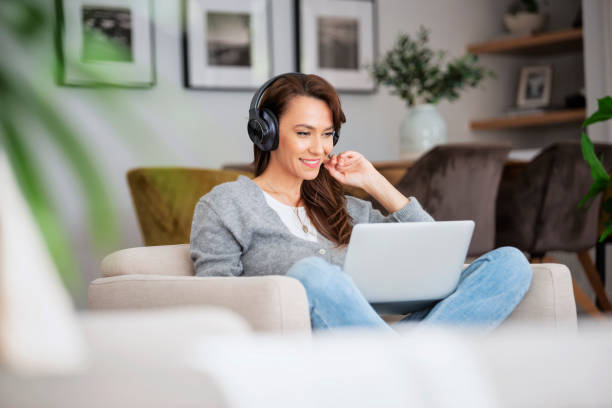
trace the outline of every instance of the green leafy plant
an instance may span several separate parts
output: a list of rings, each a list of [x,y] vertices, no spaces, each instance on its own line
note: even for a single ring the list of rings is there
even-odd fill
[[[539,5],[537,0],[518,0],[509,5],[508,11],[510,14],[515,15],[519,12],[538,13],[539,11]]]
[[[591,170],[591,175],[593,182],[589,190],[579,203],[580,208],[590,204],[597,195],[605,191],[612,186],[612,179],[609,173],[605,169],[602,163],[603,155],[600,161],[595,153],[593,143],[585,132],[582,132],[581,141],[581,147],[583,156]],[[582,125],[583,128],[594,123],[605,121],[612,118],[612,97],[607,96],[598,100],[598,110],[585,120]],[[600,238],[600,242],[604,241],[612,232],[612,198],[608,198],[601,204],[604,211],[608,216],[604,224],[604,230]]]
[[[410,106],[423,102],[435,104],[444,98],[453,101],[459,97],[459,91],[468,87],[475,87],[487,76],[495,77],[494,72],[477,65],[478,57],[469,53],[457,58],[453,59],[444,66],[443,60],[446,56],[446,52],[441,50],[436,52],[430,49],[427,45],[430,31],[421,25],[414,40],[408,34],[400,33],[392,49],[385,54],[382,59],[371,67],[371,74],[377,84],[382,84],[392,88],[392,94],[398,95]]]
[[[65,286],[74,293],[80,282],[76,257],[71,248],[68,232],[52,202],[44,175],[31,148],[24,141],[27,130],[25,124],[37,124],[44,130],[39,137],[48,137],[63,155],[66,162],[79,182],[87,208],[94,242],[101,251],[118,241],[118,223],[115,209],[103,178],[90,154],[80,141],[76,132],[56,107],[58,103],[48,96],[40,78],[51,79],[51,70],[43,72],[39,75],[26,76],[5,53],[4,58],[0,59],[0,143],[0,149],[5,151],[20,187],[36,221]],[[38,41],[48,42],[48,35],[52,28],[52,17],[48,14],[45,2],[26,0],[5,0],[0,3],[0,30],[3,44],[14,49],[25,49]]]

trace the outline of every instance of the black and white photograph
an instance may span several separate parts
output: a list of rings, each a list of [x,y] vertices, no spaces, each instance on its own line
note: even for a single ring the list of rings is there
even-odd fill
[[[368,68],[375,60],[376,51],[375,2],[371,0],[295,0],[296,14],[296,67],[298,71],[316,74],[331,80],[340,92],[373,93],[376,89],[376,85],[368,73]]]
[[[266,80],[271,75],[271,34],[272,26],[269,22],[269,0],[183,0],[183,25],[184,83],[186,87],[196,89],[213,89],[226,90],[257,89],[257,84]]]
[[[62,0],[57,2],[57,11],[58,21],[56,34],[58,38],[60,67],[58,81],[61,85],[72,86],[109,86],[143,88],[154,86],[155,78],[153,32],[153,21],[151,0]]]
[[[545,79],[543,75],[538,73],[530,73],[527,78],[527,85],[525,99],[528,100],[534,100],[541,99],[544,92],[545,84]]]
[[[208,59],[210,65],[229,66],[251,66],[250,14],[241,13],[229,13],[207,12],[207,37]]]
[[[85,62],[90,61],[118,61],[129,62],[133,61],[131,13],[129,8],[102,8],[86,6],[82,7],[83,33],[83,42],[81,60]]]
[[[320,68],[343,69],[357,70],[359,66],[359,20],[352,18],[346,18],[322,16],[317,18],[318,43],[319,57],[318,65]]]
[[[545,107],[550,104],[550,96],[552,77],[552,68],[548,65],[540,66],[528,66],[521,69],[517,94],[517,107],[522,108],[530,108]]]

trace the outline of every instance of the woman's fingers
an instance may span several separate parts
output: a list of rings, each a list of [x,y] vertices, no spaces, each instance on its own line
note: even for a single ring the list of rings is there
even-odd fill
[[[337,170],[334,166],[330,165],[326,166],[326,167],[331,176],[335,178],[337,180],[341,182],[344,180],[344,174],[343,174]]]
[[[362,157],[359,153],[352,151],[346,151],[339,154],[334,155],[330,155],[331,157],[325,161],[325,164],[328,169],[328,171],[331,166],[335,171],[344,172],[351,169],[355,165],[359,163],[359,161]]]
[[[341,167],[346,168],[351,166],[358,162],[359,161],[359,157],[355,156],[345,156],[341,158],[340,158],[338,163],[340,168]]]

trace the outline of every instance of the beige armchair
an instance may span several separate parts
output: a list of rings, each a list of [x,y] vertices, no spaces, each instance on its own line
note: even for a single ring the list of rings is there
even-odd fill
[[[209,305],[230,309],[246,319],[255,331],[286,333],[311,331],[307,298],[303,286],[295,279],[284,276],[242,277],[194,277],[193,266],[189,256],[189,244],[129,248],[118,251],[107,256],[102,262],[102,277],[93,281],[89,288],[89,309],[136,309],[193,305]],[[569,270],[562,264],[533,264],[533,280],[530,289],[521,303],[504,324],[516,321],[529,321],[553,327],[576,328],[576,309]],[[397,320],[397,316],[382,316],[389,322]]]

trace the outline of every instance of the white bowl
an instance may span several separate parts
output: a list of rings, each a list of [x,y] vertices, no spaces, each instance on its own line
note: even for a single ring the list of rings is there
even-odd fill
[[[544,21],[544,14],[524,12],[519,12],[515,15],[509,14],[504,14],[503,20],[506,27],[510,33],[517,34],[530,34],[541,28]]]

